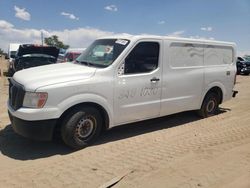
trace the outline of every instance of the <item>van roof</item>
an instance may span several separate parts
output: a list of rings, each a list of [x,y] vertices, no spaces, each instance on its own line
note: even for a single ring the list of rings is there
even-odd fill
[[[118,35],[108,36],[100,38],[101,39],[108,39],[108,38],[112,39],[116,39],[118,38],[123,39],[127,39],[132,41],[134,40],[145,39],[149,39],[168,40],[172,40],[182,42],[192,42],[201,43],[212,44],[223,45],[236,46],[236,44],[232,42],[219,41],[215,40],[201,39],[185,38],[179,37],[163,36],[151,35],[137,35],[121,34],[123,35]]]

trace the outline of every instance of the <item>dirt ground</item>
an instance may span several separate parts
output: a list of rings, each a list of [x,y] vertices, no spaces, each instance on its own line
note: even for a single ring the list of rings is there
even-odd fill
[[[6,103],[8,95],[8,85],[5,77],[1,77],[0,90],[1,94],[0,101],[0,175],[1,187],[116,187],[165,187],[184,188],[201,187],[224,188],[250,188],[250,76],[237,76],[236,88],[239,92],[238,96],[222,105],[220,114],[206,119],[200,119],[192,112],[181,113],[166,117],[116,128],[104,133],[96,144],[85,149],[75,152],[69,149],[61,143],[55,142],[37,142],[29,140],[15,134],[11,128],[6,109]],[[1,71],[5,70],[6,62],[1,61]]]

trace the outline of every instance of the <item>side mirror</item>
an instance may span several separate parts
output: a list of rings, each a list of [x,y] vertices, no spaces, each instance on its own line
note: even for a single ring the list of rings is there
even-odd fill
[[[125,61],[121,63],[118,68],[118,74],[119,76],[124,75],[125,71],[124,72],[125,66]]]

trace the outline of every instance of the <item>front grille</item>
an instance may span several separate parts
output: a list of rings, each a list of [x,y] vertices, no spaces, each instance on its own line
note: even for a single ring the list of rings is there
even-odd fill
[[[24,87],[20,84],[16,82],[12,79],[10,79],[9,82],[9,103],[11,107],[15,110],[20,109],[18,108],[22,107],[24,97],[25,93]]]

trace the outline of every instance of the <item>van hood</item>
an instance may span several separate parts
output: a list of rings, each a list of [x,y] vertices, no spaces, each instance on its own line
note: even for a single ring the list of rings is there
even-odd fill
[[[42,87],[56,84],[82,80],[92,77],[95,74],[96,68],[72,63],[59,63],[61,64],[56,64],[48,65],[37,67],[26,69],[19,71],[14,74],[13,79],[20,84],[24,86],[26,91],[34,91],[39,88]]]

